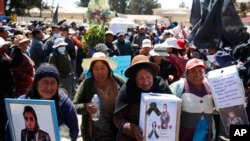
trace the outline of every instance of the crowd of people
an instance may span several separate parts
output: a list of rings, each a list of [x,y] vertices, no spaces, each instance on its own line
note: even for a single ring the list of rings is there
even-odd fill
[[[200,49],[193,44],[189,43],[187,39],[189,32],[182,23],[174,22],[170,21],[169,25],[155,23],[153,30],[145,25],[141,25],[128,28],[127,32],[123,32],[117,31],[116,36],[108,27],[105,27],[105,42],[99,43],[95,46],[95,51],[89,56],[88,52],[84,52],[84,45],[81,41],[82,37],[88,29],[82,25],[78,25],[75,21],[68,24],[66,20],[60,21],[58,24],[54,25],[49,22],[39,22],[35,21],[15,23],[13,22],[1,22],[0,31],[0,113],[5,113],[0,118],[0,141],[10,140],[11,136],[4,102],[4,98],[54,100],[56,105],[56,111],[59,125],[66,125],[69,129],[69,137],[71,141],[76,141],[79,133],[77,114],[82,115],[82,122],[80,128],[83,141],[128,141],[135,140],[139,141],[143,140],[143,130],[139,125],[139,116],[141,92],[152,92],[166,94],[174,94],[182,99],[179,141],[192,141],[194,136],[196,127],[202,116],[208,122],[208,130],[206,136],[208,141],[218,141],[229,137],[219,125],[222,124],[219,114],[214,109],[214,105],[210,87],[206,79],[206,73],[212,70],[229,66],[236,65],[245,90],[246,102],[249,97],[250,87],[249,75],[250,58],[245,55],[244,51],[248,50],[250,44],[247,43],[233,51],[229,51],[222,47],[218,48]],[[130,65],[125,71],[126,80],[117,74],[112,72],[118,65],[108,57],[120,56],[131,55]],[[96,107],[91,104],[91,100],[94,94],[98,94],[100,101],[100,117],[98,121],[91,121],[91,115],[97,111]],[[249,107],[247,105],[246,110],[249,118],[250,112]],[[83,74],[83,70],[87,70],[87,74]],[[211,127],[216,126],[215,130]],[[22,136],[26,133],[23,131]]]

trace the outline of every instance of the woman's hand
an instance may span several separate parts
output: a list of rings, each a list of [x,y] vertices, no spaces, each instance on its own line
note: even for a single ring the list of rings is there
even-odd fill
[[[138,126],[134,124],[128,122],[124,124],[123,127],[124,130],[122,131],[130,131],[131,135],[137,140],[135,141],[142,141],[143,139],[143,130]]]
[[[91,114],[95,114],[98,110],[92,103],[87,103],[85,109],[86,107],[87,112]]]

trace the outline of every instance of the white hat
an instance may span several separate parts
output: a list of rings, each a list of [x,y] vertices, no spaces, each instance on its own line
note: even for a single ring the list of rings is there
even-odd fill
[[[75,34],[76,32],[74,29],[70,28],[69,29],[69,34]]]
[[[174,35],[174,33],[172,29],[166,29],[168,30],[164,30],[164,34],[168,34],[168,33],[172,35]]]
[[[5,45],[7,45],[11,43],[7,41],[6,41],[1,37],[0,38],[0,48],[1,48]]]
[[[107,30],[105,33],[105,35],[114,35],[112,31],[111,30]]]
[[[146,26],[143,25],[139,26],[139,29],[145,29],[145,27]]]
[[[171,38],[167,38],[163,43],[167,48],[173,48],[178,49],[177,40],[176,38],[172,37]]]
[[[150,47],[151,49],[152,45],[151,40],[149,39],[144,39],[142,43],[142,48],[146,47]]]
[[[26,26],[27,23],[24,21],[23,21],[19,24],[22,26]]]
[[[56,39],[55,39],[54,43],[53,48],[56,48],[60,46],[65,46],[69,44],[65,42],[63,38],[58,38]]]
[[[154,47],[149,53],[151,56],[169,56],[169,55],[166,50],[167,50],[167,47],[163,44],[156,44]]]
[[[82,68],[85,70],[89,70],[90,68],[90,66],[93,61],[100,60],[106,61],[109,65],[112,70],[114,70],[117,66],[117,64],[113,61],[109,59],[108,58],[103,52],[97,52],[95,53],[94,53],[92,57],[89,59],[84,60],[82,64]]]

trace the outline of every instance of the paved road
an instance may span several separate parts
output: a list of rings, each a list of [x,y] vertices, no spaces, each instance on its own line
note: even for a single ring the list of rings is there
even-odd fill
[[[82,120],[81,115],[78,115],[78,121],[79,129],[79,133],[77,141],[83,141],[82,137],[81,136],[80,123],[81,125]]]

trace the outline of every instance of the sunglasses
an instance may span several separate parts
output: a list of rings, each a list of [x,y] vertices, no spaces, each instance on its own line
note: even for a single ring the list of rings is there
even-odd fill
[[[25,121],[31,120],[29,121],[34,121],[34,117],[24,117]]]

